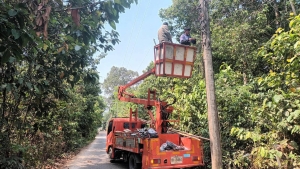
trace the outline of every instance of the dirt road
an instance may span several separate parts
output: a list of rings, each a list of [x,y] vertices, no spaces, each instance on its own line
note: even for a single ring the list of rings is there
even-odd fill
[[[77,155],[64,166],[63,169],[128,169],[128,164],[122,162],[110,163],[110,161],[105,151],[106,135],[105,131],[101,131],[96,137],[94,141],[88,146],[85,148]]]

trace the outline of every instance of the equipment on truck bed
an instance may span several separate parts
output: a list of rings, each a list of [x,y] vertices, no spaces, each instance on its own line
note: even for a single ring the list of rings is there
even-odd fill
[[[191,77],[194,62],[196,54],[196,48],[184,45],[169,43],[164,43],[154,46],[154,61],[155,67],[149,71],[138,77],[127,84],[119,87],[118,90],[118,99],[121,101],[134,103],[144,105],[150,118],[150,128],[145,128],[146,123],[145,120],[139,119],[137,110],[133,111],[131,108],[130,110],[128,118],[112,118],[109,122],[107,132],[106,150],[111,160],[122,159],[126,162],[129,162],[129,169],[155,169],[162,168],[166,169],[173,168],[187,168],[205,165],[204,163],[202,139],[187,136],[183,136],[177,133],[168,132],[169,124],[173,122],[178,122],[178,120],[168,120],[174,108],[169,104],[156,98],[156,91],[148,89],[147,99],[137,98],[132,94],[126,92],[126,89],[153,74],[157,76],[172,77],[187,78]],[[153,106],[156,112],[154,117],[152,111]]]

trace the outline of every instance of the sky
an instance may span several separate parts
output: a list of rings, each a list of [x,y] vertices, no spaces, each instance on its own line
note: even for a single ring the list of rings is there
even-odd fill
[[[162,20],[159,16],[159,10],[167,8],[172,5],[172,0],[139,0],[137,4],[132,4],[130,9],[125,8],[125,13],[121,13],[119,19],[119,23],[116,24],[116,30],[119,34],[120,43],[115,45],[114,48],[115,50],[108,52],[106,57],[101,60],[97,70],[100,74],[100,82],[102,83],[113,66],[118,67],[124,67],[129,70],[137,71],[141,76],[143,69],[144,71],[149,64],[154,58],[153,54],[154,43],[153,38],[158,44],[157,34],[158,30],[162,24]]]

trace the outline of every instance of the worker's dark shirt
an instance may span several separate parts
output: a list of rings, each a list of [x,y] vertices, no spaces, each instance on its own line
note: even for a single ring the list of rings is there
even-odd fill
[[[162,25],[158,31],[158,37],[159,43],[167,42],[171,42],[172,44],[172,38],[167,25]]]

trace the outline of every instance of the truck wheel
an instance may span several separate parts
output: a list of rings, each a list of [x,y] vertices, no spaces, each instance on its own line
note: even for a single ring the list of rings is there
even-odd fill
[[[113,152],[113,148],[111,147],[109,147],[108,154],[110,159],[114,159],[112,156]]]
[[[141,169],[141,163],[137,163],[137,162],[136,158],[134,154],[132,154],[131,156],[130,154],[129,161],[129,169]]]
[[[111,164],[112,163],[115,163],[115,159],[113,157],[112,159],[113,148],[111,146],[108,151],[108,155],[110,159]]]
[[[127,163],[129,159],[127,158],[129,157],[127,153],[124,153],[122,154],[123,160],[126,164]]]

